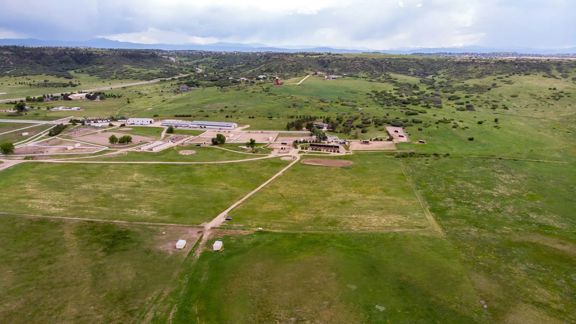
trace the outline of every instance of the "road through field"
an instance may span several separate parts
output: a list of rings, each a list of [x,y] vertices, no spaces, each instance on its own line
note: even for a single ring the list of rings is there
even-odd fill
[[[308,79],[311,75],[308,75],[305,77],[296,84],[298,86],[300,85]]]
[[[259,186],[255,189],[234,203],[225,210],[218,215],[211,221],[204,225],[204,232],[202,238],[198,247],[195,251],[195,258],[199,257],[205,246],[207,241],[210,239],[211,230],[220,226],[225,222],[229,212],[243,203],[248,199],[258,192],[264,188],[269,184],[282,175],[289,169],[293,166],[300,161],[300,157],[297,152],[297,150],[293,150],[290,155],[294,157],[294,159],[292,162]]]

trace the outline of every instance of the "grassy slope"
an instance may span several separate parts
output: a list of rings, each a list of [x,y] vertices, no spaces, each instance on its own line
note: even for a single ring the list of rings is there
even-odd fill
[[[102,87],[110,85],[134,82],[139,80],[116,80],[112,81],[100,79],[100,78],[83,74],[73,73],[75,79],[67,79],[59,77],[41,75],[21,77],[0,77],[0,99],[19,98],[29,96],[41,96],[42,94],[46,94],[68,92],[76,92],[87,89]],[[74,82],[79,81],[80,85],[76,87],[31,87],[29,83],[43,82],[44,80],[48,80],[51,82],[62,82],[67,83],[70,81]]]
[[[155,238],[160,235],[162,228],[156,228],[89,223],[74,223],[39,220],[29,220],[18,217],[2,216],[0,220],[0,259],[0,316],[3,322],[17,323],[68,322],[130,322],[142,320],[146,309],[154,303],[154,297],[170,285],[183,260],[183,254],[168,254],[158,249]]]
[[[395,229],[407,229],[427,228],[428,224],[421,207],[403,173],[397,160],[384,154],[374,153],[365,153],[343,158],[354,162],[353,166],[342,168],[335,168],[297,164],[278,180],[231,213],[234,218],[233,224],[241,224],[251,228],[262,227],[272,229],[305,230],[376,231]]]
[[[427,161],[421,159],[409,161],[418,183],[438,220],[447,232],[448,238],[460,251],[466,261],[478,292],[488,304],[491,313],[497,321],[518,321],[551,322],[554,318],[563,322],[575,321],[576,302],[573,297],[576,287],[573,275],[576,264],[576,223],[572,214],[576,208],[576,202],[573,197],[576,180],[573,164],[560,164],[474,159],[443,159]]]
[[[21,165],[4,171],[0,180],[0,204],[3,212],[23,213],[45,215],[80,217],[191,224],[198,224],[210,220],[232,203],[250,191],[272,175],[286,163],[277,159],[245,163],[218,165],[196,165],[192,166],[172,165],[116,165],[94,164],[73,167],[63,164],[31,164]]]

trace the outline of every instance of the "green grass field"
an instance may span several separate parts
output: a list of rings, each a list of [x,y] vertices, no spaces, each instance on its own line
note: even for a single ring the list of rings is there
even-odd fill
[[[490,160],[465,158],[461,159],[414,160],[409,163],[418,184],[450,241],[458,248],[469,270],[477,291],[488,304],[494,319],[499,322],[575,322],[576,301],[574,297],[576,286],[573,276],[573,270],[576,266],[576,224],[573,214],[576,209],[576,202],[573,198],[576,175],[573,164],[564,164]]]
[[[176,307],[171,319],[177,323],[199,322],[204,323],[264,323],[281,322],[364,323],[401,322],[479,322],[487,317],[454,249],[442,239],[414,234],[287,234],[257,233],[256,234],[224,237],[224,249],[223,253],[205,252],[200,258],[197,264],[185,273],[178,290],[174,291],[166,303]],[[156,315],[158,321],[163,322],[168,311]]]
[[[154,306],[156,299],[164,290],[169,290],[184,261],[184,253],[170,254],[160,248],[169,238],[160,234],[167,229],[141,226],[123,226],[107,224],[38,220],[2,215],[0,219],[0,243],[3,247],[0,251],[0,316],[3,322],[17,323],[44,322],[124,322],[143,321],[149,308]]]
[[[126,154],[117,156],[101,157],[95,157],[90,160],[115,161],[155,161],[178,162],[202,162],[225,161],[232,161],[263,157],[262,155],[252,154],[243,154],[219,149],[211,147],[200,147],[192,145],[174,147],[157,153],[147,152],[126,152]],[[182,151],[186,151],[191,150],[195,152],[193,155],[183,155],[178,152]]]
[[[424,212],[407,179],[398,160],[381,153],[365,153],[343,158],[353,162],[352,166],[339,168],[298,164],[280,178],[230,214],[233,218],[232,226],[246,226],[250,228],[262,227],[267,229],[332,231],[375,231],[402,229],[426,229],[429,225],[425,217]]]
[[[277,159],[245,163],[210,165],[117,165],[95,164],[76,165],[32,163],[19,166],[3,171],[0,180],[0,204],[3,212],[18,214],[28,214],[91,218],[190,224],[198,224],[211,220],[229,205],[269,178],[286,163]]]
[[[70,92],[78,92],[84,90],[125,83],[135,82],[139,80],[119,80],[109,81],[85,74],[77,73],[72,73],[74,78],[70,79],[52,76],[42,75],[15,77],[0,77],[0,99],[22,98],[28,96],[41,96],[44,94],[48,94]],[[64,83],[73,82],[74,84],[78,83],[81,85],[74,87],[53,87],[37,86],[37,84],[44,84],[45,80],[51,83]]]

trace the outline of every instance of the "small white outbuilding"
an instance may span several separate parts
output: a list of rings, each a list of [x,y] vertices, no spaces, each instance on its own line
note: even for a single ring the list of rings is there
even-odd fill
[[[182,249],[186,246],[187,242],[186,240],[180,239],[176,242],[176,249]]]
[[[219,240],[218,240],[214,242],[213,247],[213,251],[218,251],[222,250],[223,246],[223,242]]]

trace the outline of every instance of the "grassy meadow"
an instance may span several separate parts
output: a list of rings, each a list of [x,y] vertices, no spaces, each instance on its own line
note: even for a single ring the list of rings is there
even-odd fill
[[[482,307],[463,266],[459,263],[457,252],[445,241],[439,238],[413,234],[287,234],[257,233],[255,234],[223,237],[224,251],[220,253],[205,252],[193,267],[184,273],[179,286],[164,303],[169,308],[155,315],[158,322],[164,322],[169,312],[174,323],[260,323],[285,322],[360,323],[405,322],[480,322],[488,318]]]
[[[84,164],[80,165],[28,163],[4,170],[0,179],[0,204],[4,213],[94,218],[196,225],[210,220],[235,201],[243,196],[277,172],[286,162],[274,159],[245,163],[210,165],[126,165]]]
[[[446,230],[447,238],[459,251],[469,271],[469,275],[479,295],[488,303],[491,315],[496,322],[575,322],[576,301],[574,297],[576,286],[573,275],[576,264],[576,223],[573,216],[576,205],[574,194],[576,175],[573,164],[492,160],[468,158],[458,159],[412,159],[409,164],[418,185],[440,224]]]
[[[403,172],[399,161],[388,155],[379,153],[364,153],[340,158],[354,162],[351,166],[342,168],[306,165],[300,163],[292,168],[280,178],[230,214],[234,218],[228,225],[252,228],[262,227],[266,229],[300,231],[382,231],[400,229],[426,229],[430,226],[425,217],[424,211],[415,195],[411,186]],[[314,157],[302,157],[305,159]]]
[[[0,317],[3,322],[15,323],[70,322],[125,322],[144,321],[149,308],[153,307],[157,299],[165,291],[169,291],[185,260],[185,253],[168,253],[160,248],[165,242],[175,238],[162,235],[163,228],[92,223],[26,219],[16,216],[3,215],[0,219],[0,257],[2,261],[0,268]]]

